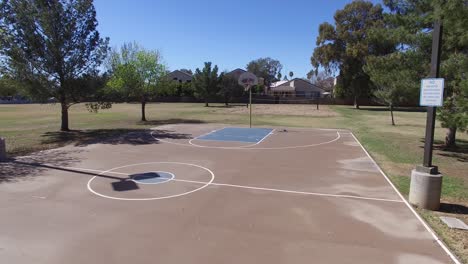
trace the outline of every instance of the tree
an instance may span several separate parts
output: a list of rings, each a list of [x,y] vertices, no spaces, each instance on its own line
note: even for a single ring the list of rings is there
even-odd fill
[[[321,71],[316,74],[315,75],[315,71],[311,71],[307,74],[307,78],[311,81],[311,83],[327,91],[332,91],[334,86],[335,78],[325,71]]]
[[[370,95],[372,88],[372,84],[368,75],[362,70],[369,55],[378,55],[390,53],[393,49],[393,46],[380,45],[380,43],[373,43],[368,37],[368,32],[373,28],[384,26],[383,17],[383,10],[380,4],[373,5],[371,2],[361,1],[355,1],[346,5],[343,9],[336,12],[334,17],[335,25],[324,23],[319,26],[319,35],[316,41],[316,47],[311,58],[311,63],[317,72],[321,65],[326,71],[330,73],[338,71],[340,76],[340,82],[337,88],[337,92],[342,96],[353,96],[355,108],[359,108],[359,98]]]
[[[194,90],[196,98],[202,98],[205,102],[205,106],[208,107],[209,105],[209,99],[214,98],[218,93],[221,87],[220,85],[223,77],[223,73],[221,76],[218,76],[218,66],[216,65],[212,68],[212,62],[206,62],[204,67],[201,71],[198,67],[195,71],[195,75],[194,73],[192,83]]]
[[[14,78],[11,77],[6,75],[2,75],[0,78],[0,96],[14,96],[19,94],[20,92],[21,87]]]
[[[238,84],[238,80],[232,76],[226,73],[223,73],[222,76],[221,84],[221,88],[219,92],[219,94],[223,99],[226,106],[228,106],[228,105],[230,101],[233,97],[241,97],[244,91],[244,88]]]
[[[165,77],[161,78],[157,85],[156,92],[158,97],[159,96],[175,96],[179,97],[186,96],[192,97],[193,95],[193,88],[191,83],[189,82],[181,82],[172,80],[163,76]]]
[[[99,66],[105,57],[108,49],[108,39],[102,39],[97,30],[96,12],[92,0],[46,1],[20,0],[5,0],[0,3],[0,56],[6,56],[6,70],[25,85],[31,95],[41,99],[55,97],[61,103],[61,131],[69,131],[68,111],[71,105],[93,98],[95,91],[83,88],[76,85],[84,75],[95,75]]]
[[[440,74],[445,80],[445,99],[443,107],[438,108],[438,118],[446,129],[445,146],[451,148],[456,146],[456,134],[457,130],[465,131],[467,127],[467,120],[466,104],[468,99],[465,92],[468,68],[468,6],[465,0],[441,0],[427,1],[405,0],[385,0],[384,3],[390,11],[388,18],[392,25],[391,34],[396,36],[399,44],[399,52],[417,52],[422,59],[421,64],[426,70],[421,74],[413,77],[418,80],[428,75],[431,52],[431,44],[433,24],[434,20],[441,20],[443,27]]]
[[[248,63],[246,67],[248,71],[254,74],[259,78],[263,78],[267,87],[268,87],[272,84],[271,83],[277,80],[276,77],[281,71],[283,66],[282,67],[281,63],[277,60],[272,59],[268,57],[266,58],[260,58],[256,60],[254,60]]]
[[[294,74],[291,70],[289,73],[289,77],[292,79],[294,75]]]
[[[389,107],[391,118],[391,124],[395,125],[393,110],[397,106],[405,102],[414,102],[418,96],[419,82],[414,77],[421,73],[422,67],[418,64],[419,60],[414,56],[407,56],[410,54],[394,53],[386,56],[375,57],[369,57],[366,65],[364,68],[365,72],[369,75],[376,88],[373,93],[378,100]]]
[[[278,72],[277,75],[277,80],[281,80],[282,76],[281,72]]]
[[[147,50],[136,43],[125,43],[119,51],[112,51],[109,61],[111,77],[108,83],[110,93],[116,94],[125,100],[138,100],[141,104],[141,121],[147,121],[145,108],[148,101],[156,96],[157,84],[165,73],[165,67],[161,62],[162,58],[158,51]]]

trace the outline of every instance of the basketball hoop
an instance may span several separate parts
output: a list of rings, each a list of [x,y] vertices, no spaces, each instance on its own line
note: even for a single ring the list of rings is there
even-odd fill
[[[239,85],[243,86],[245,90],[246,91],[247,91],[253,86],[258,84],[258,79],[253,73],[249,72],[245,72],[241,74],[238,80]]]
[[[250,118],[250,127],[252,127],[252,92],[251,87],[258,84],[258,78],[253,73],[249,72],[245,72],[241,74],[238,80],[239,85],[243,86],[245,91],[249,91],[249,102],[250,108],[249,106]]]

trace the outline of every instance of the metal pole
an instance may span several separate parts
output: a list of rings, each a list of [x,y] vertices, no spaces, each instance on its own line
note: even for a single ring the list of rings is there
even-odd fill
[[[426,131],[425,132],[424,156],[423,165],[425,167],[432,167],[432,156],[433,148],[434,134],[436,114],[436,107],[427,107]],[[434,23],[433,37],[432,48],[430,77],[435,78],[439,78],[440,53],[441,49],[442,33],[442,26],[439,20]]]
[[[250,129],[252,126],[252,90],[251,88],[253,87],[250,87],[249,90],[249,102],[250,118]]]
[[[6,146],[5,139],[0,137],[0,162],[5,161],[6,161],[7,158],[6,153]]]

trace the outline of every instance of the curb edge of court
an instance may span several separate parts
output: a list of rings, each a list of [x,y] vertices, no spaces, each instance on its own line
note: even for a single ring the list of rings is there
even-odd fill
[[[461,264],[460,260],[456,257],[454,253],[452,253],[448,247],[438,236],[435,232],[426,222],[416,211],[409,203],[391,181],[389,178],[374,159],[365,148],[354,134],[352,131],[351,134],[355,140],[356,140],[367,155],[372,161],[386,180],[410,210],[422,224],[426,229],[432,236],[439,245],[451,259],[455,264]]]

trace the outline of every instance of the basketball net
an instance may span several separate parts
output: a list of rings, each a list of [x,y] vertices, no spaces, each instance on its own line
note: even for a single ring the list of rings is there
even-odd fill
[[[249,91],[249,90],[251,86],[249,83],[245,83],[244,85],[243,83],[244,89],[244,91]]]

